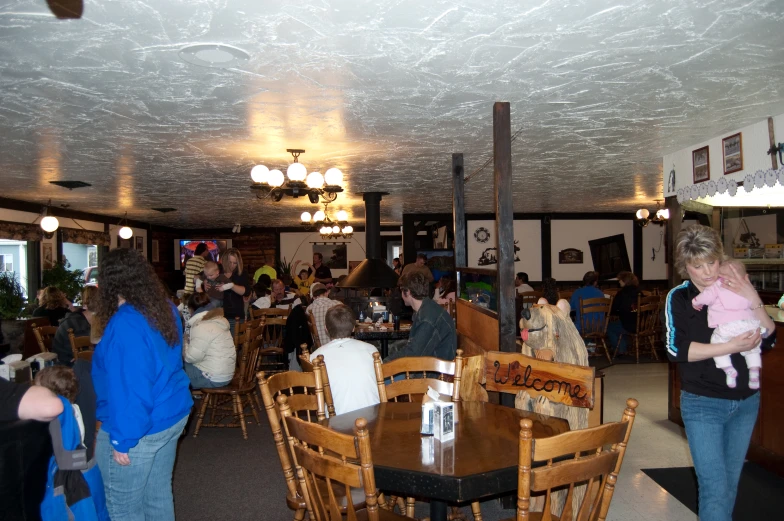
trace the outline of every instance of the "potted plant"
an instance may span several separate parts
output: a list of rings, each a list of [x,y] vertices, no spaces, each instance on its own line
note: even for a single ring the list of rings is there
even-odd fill
[[[285,257],[284,256],[282,260],[278,259],[276,262],[277,271],[279,275],[280,280],[287,286],[291,284],[293,279],[291,273],[292,263],[287,261]]]
[[[49,269],[43,271],[43,280],[42,278],[43,287],[53,286],[61,290],[71,302],[79,296],[84,286],[84,275],[83,270],[70,270],[70,264],[66,261],[64,264],[59,262],[55,264],[53,268]]]
[[[24,333],[24,322],[16,320],[20,313],[25,303],[25,298],[23,289],[15,273],[11,272],[2,272],[0,275],[0,344],[7,342],[12,345],[21,345]]]

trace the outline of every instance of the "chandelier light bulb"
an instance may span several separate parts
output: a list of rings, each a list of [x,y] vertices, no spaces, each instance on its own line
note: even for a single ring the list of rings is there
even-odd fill
[[[336,225],[331,228],[332,232],[336,234],[340,233],[340,227]]]
[[[301,214],[301,221],[304,223],[309,223],[311,220],[311,215],[310,213],[306,211]]]
[[[313,217],[314,221],[319,222],[324,221],[326,216],[324,211],[320,210],[314,213]]]
[[[251,170],[251,176],[254,183],[268,183],[270,171],[266,166],[262,165],[255,165]]]
[[[315,189],[319,189],[323,188],[324,184],[324,179],[323,175],[319,172],[311,172],[307,177],[306,183],[309,188]]]
[[[344,210],[340,210],[337,214],[337,220],[343,222],[348,220],[348,215],[346,211]]]
[[[282,186],[285,180],[283,173],[279,170],[275,169],[270,171],[269,170],[268,184],[273,187],[278,187]]]
[[[320,232],[322,235],[326,235],[330,233],[332,229],[326,226],[322,226],[324,227],[320,228]]]
[[[670,210],[665,208],[666,209],[660,209],[656,212],[656,216],[657,218],[666,220],[670,218]]]
[[[51,233],[57,230],[59,226],[59,222],[57,218],[53,216],[46,216],[41,219],[40,225],[43,230],[48,233]]]
[[[353,232],[353,228],[350,226],[346,226],[342,229],[342,233],[345,235],[349,234]]]
[[[646,219],[648,218],[650,214],[648,210],[646,209],[639,209],[636,213],[636,214],[637,219]]]
[[[126,240],[131,238],[133,234],[132,228],[125,226],[119,230],[119,234],[121,238]]]
[[[335,168],[329,168],[324,175],[326,186],[337,186],[342,185],[343,175],[339,169]]]
[[[290,164],[287,170],[287,175],[290,180],[294,182],[301,182],[305,181],[307,174],[307,170],[305,166],[298,162]]]

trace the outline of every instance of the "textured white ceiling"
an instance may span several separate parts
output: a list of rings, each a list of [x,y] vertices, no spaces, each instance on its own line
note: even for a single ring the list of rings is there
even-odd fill
[[[399,223],[404,212],[451,212],[450,153],[463,151],[468,174],[481,166],[492,154],[492,102],[511,101],[513,132],[520,132],[512,146],[516,211],[631,211],[661,195],[661,157],[672,151],[784,111],[784,2],[780,0],[642,1],[308,0],[295,1],[226,0],[86,1],[84,18],[66,22],[51,17],[43,0],[0,0],[0,184],[3,196],[37,202],[69,203],[73,209],[132,218],[179,227],[231,227],[236,221],[248,225],[293,225],[310,204],[301,199],[277,203],[255,200],[248,187],[250,166],[259,163],[280,168],[288,163],[286,148],[306,148],[300,160],[311,169],[340,166],[348,182],[336,205],[363,219],[360,191],[390,191],[382,203],[382,221]],[[206,68],[184,62],[177,53],[184,45],[223,42],[248,52],[251,59],[235,69]],[[492,210],[492,164],[466,185],[468,212]],[[77,179],[94,186],[70,192],[47,182]],[[164,215],[149,210],[170,205],[180,210]]]

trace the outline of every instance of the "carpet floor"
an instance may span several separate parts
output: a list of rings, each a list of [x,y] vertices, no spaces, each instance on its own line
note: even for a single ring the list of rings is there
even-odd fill
[[[733,521],[757,521],[761,519],[781,519],[784,511],[784,480],[776,475],[753,463],[746,462],[741,475],[733,517]],[[697,479],[693,467],[674,467],[670,468],[654,468],[641,470],[670,494],[696,514],[698,507]]]

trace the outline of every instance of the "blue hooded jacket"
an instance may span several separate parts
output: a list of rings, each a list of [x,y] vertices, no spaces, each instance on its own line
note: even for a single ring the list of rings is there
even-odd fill
[[[130,304],[126,303],[119,307],[106,326],[101,340],[96,347],[93,359],[92,373],[97,399],[96,418],[102,422],[102,429],[107,432],[115,450],[123,454],[136,446],[141,438],[170,428],[190,412],[193,403],[189,390],[189,380],[183,369],[182,352],[182,326],[179,319],[175,320],[178,328],[180,341],[174,346],[169,346],[160,332],[150,326],[146,318]],[[177,316],[176,308],[172,305],[171,310]]]

